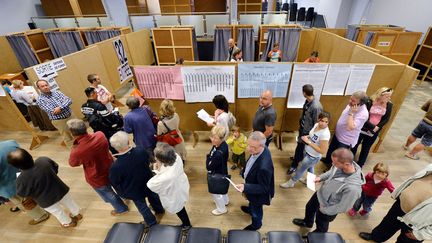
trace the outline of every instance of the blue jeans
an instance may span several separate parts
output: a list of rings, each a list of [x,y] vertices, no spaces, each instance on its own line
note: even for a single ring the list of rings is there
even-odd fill
[[[156,218],[155,217],[147,205],[145,198],[137,200],[133,200],[133,201],[141,215],[142,215],[146,223],[149,227],[154,225],[157,224]]]
[[[256,230],[260,229],[262,225],[263,213],[263,205],[261,204],[255,204],[249,203],[250,214],[252,219],[252,222],[251,226]]]
[[[377,198],[373,197],[370,197],[364,194],[364,192],[362,192],[361,196],[355,203],[353,207],[354,210],[357,211],[359,210],[362,205],[363,205],[363,210],[367,212],[368,213],[372,211],[372,207]]]
[[[305,152],[304,154],[305,154],[303,159],[301,162],[300,166],[296,171],[295,175],[293,176],[292,180],[296,182],[297,181],[301,178],[306,170],[310,172],[310,173],[314,173],[314,167],[318,162],[320,160],[321,156],[315,157],[310,156],[309,154]]]
[[[94,188],[94,189],[104,201],[111,204],[116,212],[118,213],[122,213],[128,211],[128,207],[123,201],[116,193],[113,189],[112,189],[110,184],[106,185],[99,188]]]

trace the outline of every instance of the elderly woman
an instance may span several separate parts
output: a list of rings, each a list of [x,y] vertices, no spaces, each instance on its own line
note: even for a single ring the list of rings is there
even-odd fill
[[[176,130],[179,136],[181,137],[182,141],[184,141],[183,137],[179,129],[179,125],[180,119],[178,115],[175,111],[175,107],[174,106],[173,101],[169,100],[170,99],[166,99],[161,102],[159,113],[160,113],[160,121],[158,122],[157,131],[157,135],[160,135],[165,133],[169,130]],[[182,159],[184,162],[186,159],[186,151],[184,142],[182,142],[174,146],[175,149]]]
[[[385,124],[389,121],[391,114],[393,105],[390,101],[393,89],[386,87],[382,87],[377,90],[366,102],[366,106],[369,112],[369,119],[365,123],[362,128],[356,146],[352,150],[353,154],[356,155],[357,149],[361,143],[361,149],[357,164],[361,167],[364,165],[367,159],[370,149],[376,140],[380,132]]]
[[[225,135],[227,132],[224,126],[217,125],[213,127],[210,133],[210,139],[213,146],[210,151],[207,155],[206,164],[206,168],[209,174],[217,174],[228,175],[227,164],[228,159],[229,155],[228,145],[225,141]],[[226,207],[229,203],[229,198],[227,194],[212,194],[214,201],[216,205],[216,209],[212,210],[212,214],[216,216],[224,214],[228,211]]]
[[[148,188],[159,195],[162,205],[165,209],[167,211],[171,213],[176,213],[182,222],[182,229],[189,229],[191,225],[185,206],[186,203],[189,197],[189,188],[190,188],[187,176],[184,172],[181,158],[175,151],[173,147],[165,143],[158,143],[154,151],[155,160],[153,173],[157,174],[151,178],[147,183]]]

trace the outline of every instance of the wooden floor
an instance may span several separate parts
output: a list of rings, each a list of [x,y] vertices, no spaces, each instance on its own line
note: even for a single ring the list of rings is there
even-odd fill
[[[143,220],[134,206],[130,204],[131,212],[125,215],[117,217],[110,216],[111,206],[103,202],[85,181],[82,168],[72,168],[68,166],[69,153],[64,147],[60,146],[60,140],[55,132],[46,132],[50,139],[37,149],[30,152],[35,156],[46,156],[50,157],[60,164],[59,176],[70,186],[72,196],[81,207],[84,219],[76,228],[68,229],[62,229],[54,217],[39,225],[31,226],[27,224],[28,218],[23,212],[11,213],[8,206],[0,206],[0,242],[102,242],[113,223],[118,222],[138,222]],[[204,160],[206,154],[210,148],[210,142],[201,140],[196,147],[192,149],[192,142],[187,142],[188,157],[185,170],[191,183],[190,198],[186,207],[194,226],[221,228],[224,235],[228,229],[241,229],[250,223],[250,217],[241,212],[240,206],[247,203],[240,194],[231,189],[229,193],[230,200],[229,213],[221,216],[212,216],[211,211],[215,205],[207,191]],[[420,120],[424,114],[419,107],[432,95],[432,84],[424,82],[422,86],[413,86],[391,129],[378,153],[370,155],[364,171],[369,171],[375,162],[382,161],[386,162],[390,165],[391,173],[390,177],[397,186],[405,179],[421,169],[431,161],[432,157],[423,151],[420,161],[413,161],[404,157],[404,151],[400,148],[403,142]],[[284,134],[284,151],[278,151],[273,143],[270,147],[272,153],[275,171],[276,194],[271,206],[264,208],[264,217],[263,226],[260,231],[262,235],[271,230],[283,230],[300,231],[291,221],[295,217],[303,217],[305,205],[312,193],[299,182],[294,189],[281,189],[278,185],[286,180],[285,171],[289,165],[288,158],[292,155],[295,148],[294,134]],[[372,214],[366,218],[350,218],[345,215],[339,215],[330,226],[330,231],[338,232],[349,242],[363,242],[358,236],[359,231],[369,231],[380,222],[393,202],[387,190],[377,201],[374,206]],[[23,132],[1,132],[0,140],[11,139],[17,140],[23,148],[28,148],[30,144],[30,136]],[[164,224],[179,224],[180,222],[175,215],[166,214],[160,222]],[[233,180],[241,183],[237,170],[232,172]],[[321,164],[317,164],[318,172]]]

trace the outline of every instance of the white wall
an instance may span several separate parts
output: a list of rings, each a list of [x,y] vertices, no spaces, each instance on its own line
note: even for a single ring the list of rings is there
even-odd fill
[[[306,10],[310,7],[314,7],[316,13],[318,7],[319,7],[320,0],[295,0],[295,3],[297,3],[299,9],[301,7],[305,7],[306,9]],[[289,1],[288,2],[289,4]]]
[[[342,0],[320,0],[318,10],[317,8],[317,13],[320,14],[324,15],[327,25],[328,28],[335,28],[338,17],[341,4]]]
[[[339,8],[339,12],[336,20],[335,27],[336,28],[346,28],[346,24],[349,18],[350,14],[352,8],[353,0],[343,0]]]
[[[364,17],[363,15],[367,13],[369,7],[368,4],[373,0],[353,0],[352,6],[349,15],[349,17],[346,24],[361,24],[362,17]]]
[[[8,33],[22,31],[30,29],[27,24],[31,20],[30,17],[38,16],[35,5],[37,4],[41,4],[40,0],[0,0],[0,35],[4,35]]]
[[[405,0],[371,0],[372,2],[369,12],[366,16],[366,24],[391,24],[404,27],[408,30],[421,32],[425,33],[427,31],[428,27],[432,25],[432,0],[413,0],[409,1]]]

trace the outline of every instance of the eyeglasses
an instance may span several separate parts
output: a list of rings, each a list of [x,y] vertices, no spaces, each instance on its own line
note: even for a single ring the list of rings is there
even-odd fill
[[[393,92],[393,89],[392,88],[388,88],[388,89],[383,91],[382,93],[381,91],[381,95],[383,95],[387,93]]]

